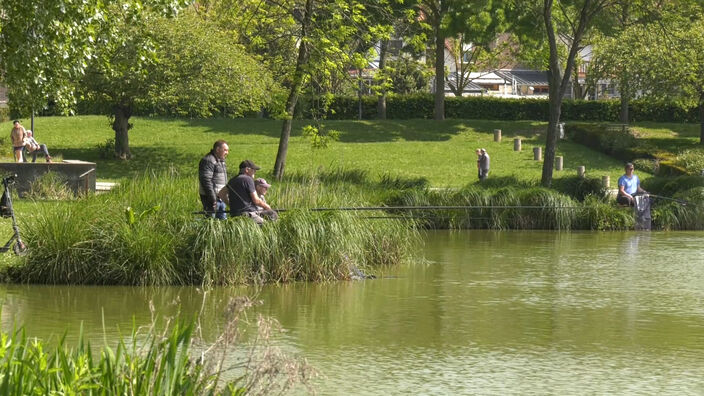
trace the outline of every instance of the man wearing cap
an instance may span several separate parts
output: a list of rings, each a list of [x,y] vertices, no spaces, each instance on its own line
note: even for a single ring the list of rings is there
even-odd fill
[[[256,191],[259,198],[262,202],[266,203],[265,196],[271,186],[265,179],[261,178],[257,178],[254,182]],[[273,210],[267,210],[260,206],[258,206],[258,211],[260,216],[265,216],[274,221],[278,219],[278,213]]]
[[[227,182],[227,172],[225,159],[229,153],[229,145],[223,140],[217,140],[214,144],[212,150],[202,158],[199,164],[199,192],[204,211],[210,217],[215,217],[219,219],[227,219],[225,203],[216,194],[224,187]]]
[[[251,218],[259,225],[263,224],[264,220],[258,213],[258,206],[266,210],[272,211],[270,206],[265,202],[261,200],[257,194],[254,181],[255,172],[261,168],[249,160],[245,160],[240,163],[238,176],[231,179],[227,184],[230,206],[230,214],[233,216],[246,216]]]
[[[488,177],[490,166],[490,158],[485,148],[481,148],[480,151],[481,156],[479,158],[479,177],[480,181],[484,180]]]

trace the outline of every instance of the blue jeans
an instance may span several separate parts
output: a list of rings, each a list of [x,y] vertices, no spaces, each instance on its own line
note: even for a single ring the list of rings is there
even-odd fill
[[[214,214],[215,218],[222,220],[228,219],[227,218],[226,205],[222,200],[218,199],[216,205],[216,210],[215,208],[216,213]]]
[[[227,219],[226,205],[221,199],[217,199],[215,208],[213,214],[213,208],[207,204],[208,200],[205,195],[200,195],[203,208],[206,213],[206,217],[214,217],[218,219],[223,220]]]

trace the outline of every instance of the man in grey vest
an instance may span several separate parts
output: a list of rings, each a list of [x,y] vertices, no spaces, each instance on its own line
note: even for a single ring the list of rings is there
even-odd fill
[[[225,203],[218,197],[218,192],[227,184],[227,172],[225,159],[229,153],[229,145],[223,140],[217,140],[214,144],[212,150],[202,158],[199,164],[199,192],[204,211],[208,217],[215,217],[219,219],[227,219]]]

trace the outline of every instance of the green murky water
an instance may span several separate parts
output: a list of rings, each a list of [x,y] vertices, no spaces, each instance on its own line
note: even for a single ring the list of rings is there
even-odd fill
[[[323,375],[316,384],[320,394],[502,394],[511,393],[562,394],[704,394],[704,233],[691,232],[672,233],[508,232],[471,231],[455,232],[428,232],[424,251],[427,262],[400,268],[382,279],[328,284],[297,284],[263,287],[256,296],[264,302],[257,310],[277,318],[288,331],[276,341],[288,351],[303,354]],[[204,294],[196,288],[73,287],[0,285],[3,327],[9,330],[14,322],[24,324],[29,335],[54,340],[67,330],[69,342],[76,339],[80,323],[93,344],[114,340],[119,332],[128,333],[133,324],[142,325],[150,323],[150,300],[161,315],[202,313],[207,337],[213,337],[222,323],[220,312],[229,297],[254,292],[246,288],[221,288]]]

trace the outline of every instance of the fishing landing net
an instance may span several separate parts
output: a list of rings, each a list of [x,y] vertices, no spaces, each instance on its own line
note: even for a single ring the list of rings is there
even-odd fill
[[[652,219],[651,214],[651,200],[649,196],[639,195],[634,196],[635,204],[634,208],[635,212],[635,230],[650,231]]]

